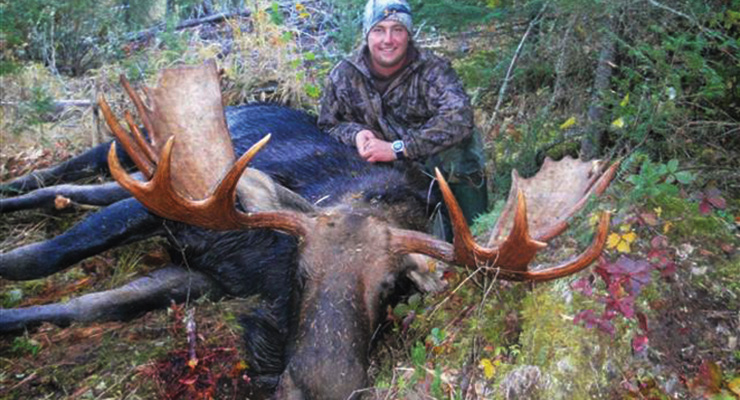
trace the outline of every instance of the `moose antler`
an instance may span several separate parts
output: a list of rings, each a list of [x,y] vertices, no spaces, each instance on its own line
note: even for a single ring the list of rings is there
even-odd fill
[[[512,186],[509,198],[496,226],[487,247],[479,246],[474,240],[464,217],[450,189],[440,172],[436,171],[440,186],[452,220],[454,235],[453,245],[413,231],[397,230],[393,232],[393,248],[398,253],[423,253],[452,264],[464,265],[471,268],[483,265],[495,270],[499,278],[510,280],[542,281],[554,279],[572,274],[591,264],[602,251],[606,240],[610,218],[608,213],[602,214],[592,244],[576,258],[557,266],[532,272],[527,268],[539,250],[547,246],[546,242],[567,229],[567,219],[584,206],[592,194],[600,194],[607,187],[617,170],[617,162],[604,171],[598,163],[581,162],[568,157],[558,162],[547,159],[540,172],[534,177],[526,180],[520,179],[516,171],[512,172]],[[508,227],[508,237],[500,238],[501,232]],[[529,208],[526,199],[534,199]],[[555,214],[549,210],[559,210]]]
[[[140,182],[130,177],[123,169],[116,155],[115,142],[111,147],[108,158],[113,177],[154,213],[164,217],[214,229],[238,229],[247,224],[254,227],[267,227],[295,234],[303,234],[305,220],[301,214],[289,211],[275,211],[246,214],[235,210],[236,192],[247,210],[278,210],[287,201],[291,207],[302,210],[313,209],[306,202],[259,171],[251,169],[245,173],[250,160],[268,140],[269,136],[253,146],[240,160],[234,163],[234,153],[223,110],[217,68],[212,60],[201,66],[184,66],[165,70],[160,77],[157,87],[144,89],[151,106],[146,105],[122,75],[122,84],[132,100],[151,139],[151,144],[143,136],[128,112],[124,115],[132,134],[121,127],[104,98],[99,99],[101,110],[108,125],[137,166],[152,181]]]

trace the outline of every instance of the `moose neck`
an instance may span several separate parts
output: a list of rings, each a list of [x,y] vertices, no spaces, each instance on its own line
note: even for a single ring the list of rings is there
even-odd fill
[[[284,377],[283,387],[290,382],[306,398],[348,398],[352,392],[367,385],[368,352],[373,331],[379,322],[380,309],[389,292],[394,287],[400,263],[391,256],[388,250],[388,231],[386,223],[375,218],[357,214],[327,213],[316,218],[315,231],[305,243],[299,274],[305,283],[301,299],[298,331],[293,345],[290,363]]]

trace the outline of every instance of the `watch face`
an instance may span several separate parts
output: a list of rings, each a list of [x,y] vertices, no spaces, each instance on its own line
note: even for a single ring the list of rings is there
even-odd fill
[[[403,142],[399,140],[400,141],[394,141],[392,144],[392,148],[394,152],[400,152],[404,150],[404,144]]]

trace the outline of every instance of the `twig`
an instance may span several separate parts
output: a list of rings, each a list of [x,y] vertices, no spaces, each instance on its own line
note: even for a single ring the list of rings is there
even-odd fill
[[[196,365],[198,361],[196,351],[196,343],[197,339],[196,330],[196,326],[194,314],[194,308],[190,308],[187,312],[186,319],[186,327],[188,346],[188,363],[192,368]]]
[[[474,277],[479,271],[482,271],[483,267],[479,267],[474,271],[467,276],[457,287],[438,304],[435,307],[429,314],[429,318],[445,303],[468,281]]]
[[[544,4],[536,17],[531,21],[518,46],[511,61],[504,80],[499,92],[497,103],[492,116],[487,125],[486,131],[488,131],[495,121],[504,97],[509,81],[510,81],[512,72],[520,54],[524,44],[532,29],[540,21],[541,17],[549,4],[549,1]]]
[[[657,2],[658,1],[652,0],[648,0],[648,2],[654,6],[668,11],[682,17],[687,19],[691,22],[696,25],[699,25],[693,18],[688,15],[681,12],[673,9],[670,7]]]
[[[12,387],[11,387],[9,391],[12,391],[23,385],[28,382],[34,379],[35,379],[38,374],[38,372],[33,372],[32,374],[25,378],[20,382]]]

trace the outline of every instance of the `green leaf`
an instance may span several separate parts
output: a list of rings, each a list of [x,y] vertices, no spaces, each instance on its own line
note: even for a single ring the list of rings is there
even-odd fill
[[[664,164],[659,164],[657,170],[658,175],[662,176],[668,173],[668,167]]]
[[[307,95],[312,98],[316,99],[320,97],[321,95],[321,90],[318,86],[311,84],[307,84],[305,88],[306,92]]]
[[[667,167],[669,172],[674,173],[677,171],[678,165],[678,160],[676,159],[672,159],[667,163]]]
[[[678,181],[679,182],[683,184],[689,184],[693,181],[695,177],[694,176],[691,172],[685,171],[680,171],[675,174],[675,176]]]

